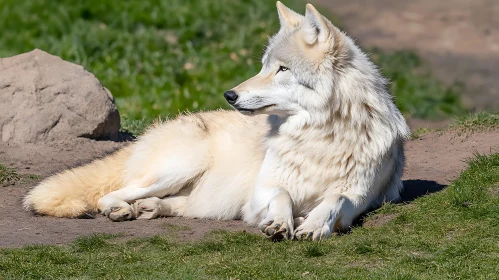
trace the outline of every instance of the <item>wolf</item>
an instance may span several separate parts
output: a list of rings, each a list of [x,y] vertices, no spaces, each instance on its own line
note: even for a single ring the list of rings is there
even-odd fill
[[[387,81],[351,38],[337,28],[311,5],[307,3],[304,17],[277,1],[280,30],[270,39],[263,56],[261,71],[255,76],[224,93],[225,100],[236,110],[206,112],[182,115],[173,120],[153,125],[135,142],[110,156],[50,177],[31,190],[24,199],[24,208],[41,214],[73,218],[99,211],[114,221],[138,219],[151,219],[161,216],[178,216],[224,220],[241,219],[250,224],[258,226],[264,234],[273,240],[290,239],[323,240],[338,231],[348,230],[356,218],[370,208],[399,199],[403,186],[401,178],[404,166],[404,142],[409,134],[408,125],[387,90]]]

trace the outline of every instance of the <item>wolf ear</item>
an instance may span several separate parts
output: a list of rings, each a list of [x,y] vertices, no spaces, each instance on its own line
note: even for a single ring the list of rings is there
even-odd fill
[[[310,44],[314,44],[317,39],[319,43],[325,42],[329,36],[330,30],[325,19],[311,4],[307,4],[306,7],[305,19],[302,27],[303,37],[306,43]]]
[[[297,26],[302,22],[303,18],[303,16],[295,12],[287,7],[279,1],[278,0],[276,4],[277,8],[281,27],[286,28],[292,28]]]

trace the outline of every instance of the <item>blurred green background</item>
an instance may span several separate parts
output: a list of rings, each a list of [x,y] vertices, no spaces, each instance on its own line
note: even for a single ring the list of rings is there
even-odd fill
[[[93,0],[63,1],[49,0],[27,1],[0,0],[0,57],[12,56],[38,48],[69,61],[82,65],[96,76],[114,95],[121,114],[126,120],[149,119],[159,116],[173,116],[184,110],[194,111],[228,107],[222,93],[257,73],[261,67],[260,58],[267,38],[277,31],[279,27],[275,1],[224,0],[212,1],[195,0],[141,1],[113,0],[101,1]],[[459,96],[454,89],[447,88],[430,76],[417,56],[409,52],[385,53],[380,50],[368,50],[385,75],[392,79],[391,90],[399,107],[407,117],[438,118],[459,114],[463,112]],[[300,13],[304,12],[304,1],[284,1],[286,5]],[[319,7],[335,23],[341,27],[341,22]]]

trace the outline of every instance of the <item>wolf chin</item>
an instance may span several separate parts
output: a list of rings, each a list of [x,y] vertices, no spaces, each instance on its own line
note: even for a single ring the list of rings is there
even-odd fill
[[[382,77],[377,68],[347,35],[334,26],[311,5],[307,4],[305,17],[276,2],[281,28],[270,40],[262,60],[263,66],[259,74],[223,94],[235,111],[219,111],[182,115],[173,120],[154,125],[135,142],[110,156],[48,178],[29,192],[24,201],[25,208],[41,214],[73,218],[99,211],[114,221],[155,218],[161,216],[178,216],[213,219],[241,219],[260,228],[262,232],[274,240],[295,238],[316,240],[327,238],[336,231],[347,230],[356,218],[368,209],[399,198],[403,186],[401,180],[404,164],[403,143],[409,133],[407,125],[386,89],[387,80]]]

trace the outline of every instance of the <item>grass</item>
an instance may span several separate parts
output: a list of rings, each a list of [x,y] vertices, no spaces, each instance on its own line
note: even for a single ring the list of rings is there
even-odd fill
[[[499,114],[496,114],[488,112],[480,112],[478,113],[470,114],[457,118],[456,122],[451,126],[452,128],[464,131],[490,130],[499,128]]]
[[[476,113],[470,113],[464,114],[455,118],[454,122],[449,126],[443,130],[434,128],[422,127],[418,128],[411,133],[411,139],[417,139],[424,135],[428,133],[437,131],[442,132],[449,129],[458,133],[458,134],[465,133],[471,133],[479,131],[484,131],[495,130],[499,128],[499,114],[490,112],[483,111]]]
[[[382,225],[357,227],[348,234],[337,236],[322,242],[290,242],[272,243],[259,236],[246,233],[234,233],[216,232],[202,241],[191,243],[179,243],[165,236],[125,241],[108,235],[97,235],[80,238],[69,246],[30,246],[20,249],[0,249],[0,274],[3,279],[45,279],[49,278],[122,279],[302,279],[496,279],[499,266],[499,222],[499,153],[488,156],[479,155],[469,162],[469,168],[461,173],[460,177],[443,191],[419,198],[409,204],[388,204],[367,216],[365,225],[382,216],[391,216],[390,220]]]
[[[7,167],[1,164],[0,165],[0,186],[13,184],[21,179],[21,175],[18,174],[14,169],[10,168]]]
[[[40,176],[32,174],[21,174],[17,173],[15,169],[11,168],[8,167],[0,163],[0,187],[5,186],[13,185],[18,183],[22,183],[35,181],[40,179]]]
[[[121,116],[121,131],[130,133],[135,136],[138,136],[144,133],[144,132],[150,125],[154,123],[153,119],[140,118],[142,119],[132,119],[125,117]]]
[[[38,48],[83,66],[95,75],[114,95],[121,114],[128,120],[152,119],[158,116],[173,116],[184,110],[194,111],[228,107],[223,98],[222,93],[257,73],[260,68],[260,55],[269,35],[279,30],[278,19],[274,1],[221,0],[216,3],[201,0],[141,1],[128,1],[116,0],[58,1],[54,0],[32,1],[0,0],[0,57],[11,56]],[[425,73],[420,73],[421,61],[411,52],[384,53],[374,49],[373,58],[392,81],[391,89],[396,98],[396,103],[406,115],[424,118],[435,118],[449,116],[463,111],[456,91],[448,89]],[[304,1],[285,1],[287,5],[299,12],[304,13]],[[337,22],[335,17],[327,16]]]
[[[421,60],[415,53],[406,51],[400,51],[392,53],[384,53],[378,49],[374,49],[371,54],[371,58],[380,68],[385,76],[389,77],[391,81],[390,90],[395,97],[395,103],[399,108],[407,117],[426,118],[433,119],[444,116],[454,116],[463,114],[464,110],[461,104],[460,98],[457,87],[446,87],[439,81],[431,77],[431,73],[424,67]]]
[[[437,131],[437,129],[429,128],[425,127],[421,127],[411,132],[410,139],[417,139],[428,133],[435,131]]]

